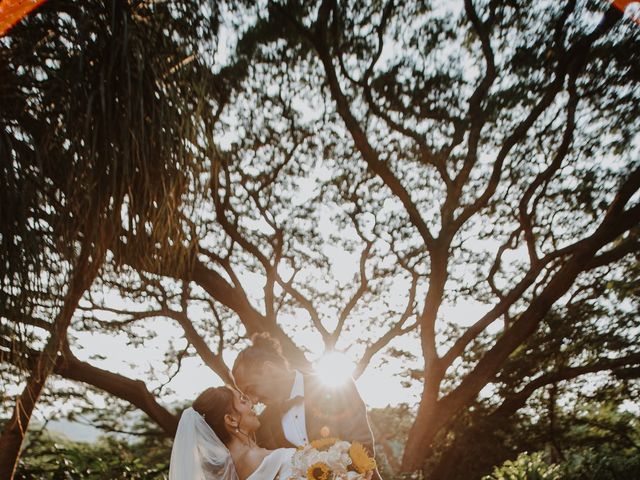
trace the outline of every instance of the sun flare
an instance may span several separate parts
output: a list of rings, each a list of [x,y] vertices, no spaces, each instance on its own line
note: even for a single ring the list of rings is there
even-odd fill
[[[340,352],[332,351],[324,354],[315,364],[315,369],[322,382],[326,385],[331,387],[335,387],[345,383],[351,378],[355,368],[354,363],[344,354]]]

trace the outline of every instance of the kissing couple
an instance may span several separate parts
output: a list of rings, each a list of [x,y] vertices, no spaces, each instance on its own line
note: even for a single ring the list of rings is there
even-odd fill
[[[357,445],[373,457],[374,442],[367,416],[366,407],[352,379],[336,387],[325,386],[315,374],[292,369],[283,354],[279,342],[266,333],[254,335],[251,345],[239,353],[232,370],[236,385],[205,389],[181,416],[172,450],[169,480],[282,480],[314,478],[320,480],[335,478],[380,479],[375,467],[361,476],[352,471],[334,475],[316,462],[303,477],[296,472],[296,452],[300,452],[312,442],[319,440],[331,444],[331,438],[341,439],[336,445]],[[259,417],[254,410],[254,402],[262,403],[267,407]]]

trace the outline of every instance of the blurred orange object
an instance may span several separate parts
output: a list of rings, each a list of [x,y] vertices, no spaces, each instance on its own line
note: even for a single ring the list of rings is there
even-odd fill
[[[628,6],[632,4],[637,4],[638,9],[636,12],[640,11],[640,0],[612,0],[613,5],[624,13]],[[636,22],[636,23],[640,25],[640,14],[637,13],[627,12],[632,20]]]
[[[624,11],[629,4],[639,1],[637,0],[613,0],[613,4],[618,8],[623,11]]]
[[[0,36],[2,36],[14,25],[18,22],[26,15],[46,0],[0,0]]]

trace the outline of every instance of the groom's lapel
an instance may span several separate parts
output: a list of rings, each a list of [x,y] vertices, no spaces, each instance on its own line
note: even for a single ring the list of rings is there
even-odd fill
[[[265,421],[267,429],[270,435],[269,445],[261,445],[271,449],[295,447],[286,439],[282,423],[282,413],[278,408],[271,407],[265,411]]]
[[[275,417],[275,420],[272,427],[272,431],[277,442],[278,448],[287,448],[294,447],[294,445],[286,439],[283,426],[282,420],[283,414],[279,412]]]
[[[289,442],[284,435],[284,430],[282,427],[282,413],[275,407],[271,415],[269,429],[271,430],[271,434],[273,438],[274,448],[281,448],[289,446]]]
[[[308,438],[309,442],[323,437],[323,433],[327,436],[331,436],[330,426],[325,425],[326,421],[322,414],[323,410],[322,405],[324,393],[320,383],[315,375],[309,374],[304,374],[304,392],[305,420]],[[324,431],[322,427],[326,427]]]
[[[308,374],[304,376],[305,382],[305,417],[308,437],[309,441],[326,437],[340,437],[344,431],[349,431],[348,425],[352,422],[357,420],[354,416],[354,408],[357,404],[356,399],[350,398],[344,387],[330,388],[326,387],[316,375]],[[342,440],[353,441],[349,437]]]

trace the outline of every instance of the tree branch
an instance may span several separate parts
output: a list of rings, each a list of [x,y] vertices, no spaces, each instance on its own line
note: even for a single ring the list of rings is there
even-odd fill
[[[178,418],[158,403],[153,395],[147,388],[144,382],[128,378],[124,376],[93,366],[76,358],[66,344],[62,350],[62,354],[56,358],[53,370],[55,374],[67,379],[87,384],[95,387],[132,404],[144,412],[161,427],[165,435],[169,437],[174,436],[177,428]],[[11,353],[0,350],[0,361],[19,365],[21,358],[34,366],[41,353],[30,349],[22,349],[22,352]],[[11,346],[11,342],[0,336],[0,345],[6,347]]]
[[[313,45],[324,68],[330,93],[336,103],[337,111],[344,122],[354,141],[356,147],[365,161],[376,175],[378,175],[391,191],[401,202],[405,208],[412,223],[428,246],[433,244],[434,239],[411,196],[385,162],[381,161],[378,154],[370,143],[364,131],[350,109],[348,100],[343,91],[333,65],[332,58],[326,40],[326,28],[329,14],[333,11],[335,3],[331,0],[323,2],[318,15],[315,32],[311,32],[288,13],[284,7],[277,8],[283,17]]]
[[[564,85],[564,80],[567,75],[575,80],[586,61],[592,45],[598,38],[608,32],[622,16],[615,8],[611,7],[607,11],[602,20],[590,34],[584,36],[565,52],[564,56],[558,60],[555,77],[553,81],[549,83],[543,96],[524,119],[505,140],[495,159],[492,171],[484,190],[472,204],[466,206],[454,222],[453,231],[457,231],[468,219],[483,208],[496,191],[502,173],[504,162],[513,147],[524,138],[531,127],[540,116],[551,104]]]
[[[397,337],[416,329],[419,325],[418,321],[405,327],[404,325],[414,312],[415,308],[415,301],[418,279],[418,275],[413,272],[411,286],[409,292],[409,298],[406,307],[404,311],[398,320],[386,333],[372,344],[367,347],[356,367],[353,377],[357,378],[362,374],[374,356],[387,345],[392,340]]]
[[[502,363],[514,349],[530,336],[555,302],[567,292],[579,274],[585,270],[588,263],[599,249],[614,240],[627,229],[635,227],[640,221],[640,204],[625,211],[621,209],[616,217],[607,215],[595,233],[583,242],[581,246],[551,279],[540,295],[532,300],[529,306],[505,333],[496,341],[494,345],[482,358],[456,389],[438,401],[455,410],[461,405],[473,399],[498,370]],[[640,188],[640,168],[632,173],[622,186],[611,207],[618,206],[624,198],[628,199],[633,195],[632,190]]]
[[[331,335],[331,343],[330,347],[334,346],[342,332],[345,322],[353,309],[362,297],[368,290],[368,282],[365,269],[367,260],[369,256],[374,242],[367,241],[360,257],[359,269],[360,279],[360,284],[358,288],[350,299],[340,313],[336,328]]]
[[[621,367],[634,366],[640,365],[640,353],[635,353],[627,356],[613,359],[609,358],[605,358],[593,363],[577,367],[566,368],[561,370],[544,374],[531,381],[520,390],[507,397],[503,402],[490,416],[491,418],[500,417],[506,417],[510,416],[524,406],[529,397],[537,390],[547,385],[576,378],[585,374],[609,370],[614,370]]]

